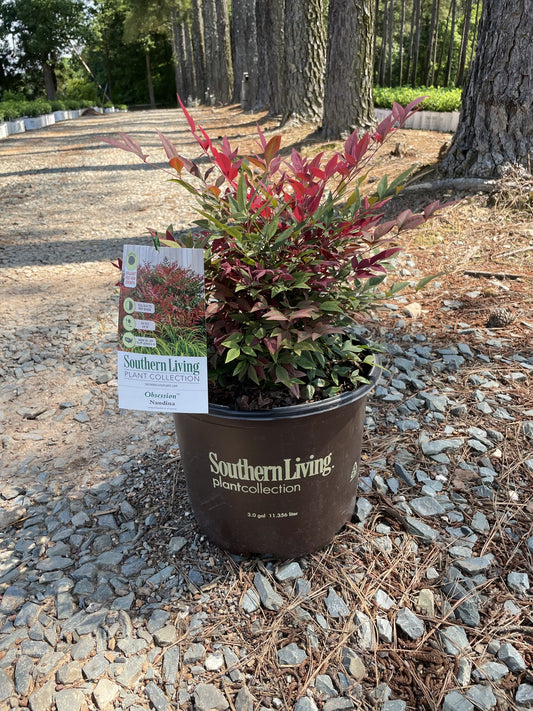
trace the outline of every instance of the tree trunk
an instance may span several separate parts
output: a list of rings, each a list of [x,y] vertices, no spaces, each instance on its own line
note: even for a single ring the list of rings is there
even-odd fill
[[[46,94],[47,99],[54,102],[57,98],[57,89],[55,73],[53,68],[47,61],[43,61],[43,75]]]
[[[328,23],[328,43],[323,125],[322,133],[327,140],[336,139],[357,129],[367,130],[375,124],[372,90],[373,58],[373,42],[372,31],[374,24],[374,12],[375,6],[373,0],[330,0]]]
[[[216,10],[217,42],[217,61],[216,84],[216,97],[218,101],[225,105],[230,104],[233,92],[233,70],[231,54],[231,43],[228,4],[227,0],[215,0]]]
[[[425,68],[425,76],[424,81],[427,86],[432,86],[432,79],[434,71],[434,64],[433,60],[434,56],[434,48],[437,42],[439,6],[439,0],[433,0],[432,7],[431,17],[428,34],[428,43]]]
[[[183,97],[183,89],[181,65],[180,65],[178,45],[179,27],[179,23],[177,15],[177,11],[174,8],[171,12],[170,27],[171,35],[172,57],[173,61],[176,92],[180,97]]]
[[[256,0],[248,0],[246,7],[246,48],[248,83],[248,104],[251,109],[255,106],[259,80],[258,69],[258,53],[257,36],[256,13]]]
[[[379,59],[378,85],[384,87],[385,85],[385,70],[386,62],[387,42],[388,34],[387,30],[388,16],[388,0],[384,0],[381,34],[381,45]]]
[[[195,69],[195,81],[194,94],[193,98],[203,100],[206,92],[205,63],[205,49],[202,13],[201,0],[192,0],[192,44],[194,49],[193,58]]]
[[[196,67],[194,59],[194,51],[192,37],[192,31],[190,19],[189,18],[184,20],[183,25],[183,39],[185,58],[185,69],[187,81],[185,82],[187,91],[186,92],[187,101],[192,101],[196,95],[196,87],[197,83],[196,76]]]
[[[148,89],[150,105],[151,109],[155,109],[156,105],[151,71],[150,54],[149,49],[145,49],[145,54],[146,72]]]
[[[234,78],[233,93],[233,103],[242,102],[243,98],[241,94],[244,74],[247,73],[247,94],[246,99],[247,107],[254,107],[257,88],[257,40],[255,0],[232,0],[232,38]]]
[[[394,0],[389,0],[389,9],[388,32],[388,49],[387,72],[387,82],[389,87],[393,86],[392,77],[393,53],[394,20]]]
[[[403,85],[403,72],[404,50],[404,30],[406,11],[406,0],[401,0],[401,11],[400,26],[399,45],[398,74],[399,76],[398,85],[401,86]]]
[[[242,78],[245,71],[248,71],[247,66],[246,27],[246,4],[247,0],[232,0],[231,34],[232,42],[232,54],[234,74],[233,95],[233,103],[241,102],[241,90]]]
[[[217,34],[216,11],[215,0],[202,0],[201,7],[202,5],[203,30],[205,53],[205,76],[206,80],[205,95],[206,103],[211,104],[215,99],[216,84],[217,40]]]
[[[448,57],[446,73],[446,86],[450,86],[451,82],[453,57],[455,40],[456,14],[457,16],[457,0],[452,0],[451,11],[451,20],[450,39],[448,49]]]
[[[270,114],[275,116],[282,115],[286,106],[285,73],[285,35],[284,30],[285,0],[256,0],[256,27],[258,63],[259,70],[255,103],[253,109],[258,110],[268,108]]]
[[[322,116],[326,43],[326,35],[324,23],[324,0],[286,0],[285,11],[285,53],[286,99],[284,110],[284,120],[299,121],[320,122]]]
[[[463,21],[463,25],[459,55],[458,68],[455,85],[459,87],[463,85],[464,81],[468,42],[471,24],[472,0],[466,0],[465,4],[465,8]]]
[[[515,0],[511,7],[508,0],[485,0],[482,9],[476,54],[469,71],[463,95],[463,102],[458,126],[448,153],[441,163],[440,170],[443,175],[450,177],[500,177],[511,165],[519,165],[531,175],[533,160],[533,72],[526,69],[533,67],[533,14],[530,10],[530,0]]]
[[[414,0],[413,14],[414,16],[414,29],[412,69],[412,74],[411,83],[413,87],[416,87],[417,83],[418,63],[420,47],[421,25],[421,0]]]

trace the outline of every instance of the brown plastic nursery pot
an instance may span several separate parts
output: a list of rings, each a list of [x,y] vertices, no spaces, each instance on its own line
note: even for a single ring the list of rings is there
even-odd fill
[[[308,554],[327,545],[353,514],[357,491],[366,401],[378,378],[378,367],[373,367],[369,383],[352,392],[317,402],[256,412],[235,411],[223,406],[211,405],[208,414],[174,414],[175,424],[190,502],[199,528],[211,541],[224,549],[237,554],[269,554],[281,559]]]

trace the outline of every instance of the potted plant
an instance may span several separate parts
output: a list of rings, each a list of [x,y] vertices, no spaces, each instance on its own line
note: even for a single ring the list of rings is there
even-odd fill
[[[199,219],[186,234],[150,230],[155,246],[198,247],[205,250],[210,414],[175,414],[176,428],[191,504],[200,529],[215,543],[234,552],[268,553],[284,558],[304,554],[325,546],[352,515],[356,498],[366,398],[378,378],[374,347],[359,339],[354,326],[380,297],[379,291],[394,255],[401,249],[396,243],[398,232],[418,226],[435,214],[440,205],[436,201],[416,216],[408,209],[392,220],[383,221],[383,206],[402,186],[406,173],[389,183],[384,176],[371,194],[363,195],[362,186],[371,161],[387,136],[407,121],[421,99],[403,108],[397,104],[374,132],[359,137],[355,132],[347,139],[341,152],[309,158],[294,150],[284,156],[280,150],[280,135],[267,139],[258,127],[258,153],[240,157],[225,137],[218,147],[181,104],[191,131],[201,148],[202,162],[183,157],[166,135],[159,134],[175,181],[196,197]],[[134,138],[121,133],[118,139],[104,140],[149,162]]]

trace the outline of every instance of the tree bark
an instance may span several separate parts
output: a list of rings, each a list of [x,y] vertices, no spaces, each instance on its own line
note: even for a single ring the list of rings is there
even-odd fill
[[[205,65],[205,50],[202,13],[201,0],[192,0],[192,43],[194,50],[193,57],[195,68],[195,76],[194,99],[203,100],[206,92]]]
[[[465,86],[459,123],[448,152],[440,166],[440,174],[451,177],[466,176],[489,178],[504,175],[510,166],[520,166],[531,174],[533,162],[533,23],[530,0],[516,0],[511,6],[507,0],[484,0],[480,22],[476,54],[470,68]]]
[[[171,12],[170,25],[171,36],[172,54],[176,91],[176,92],[181,98],[183,95],[183,89],[181,65],[180,65],[178,45],[179,27],[179,23],[177,15],[177,12],[174,8]]]
[[[216,85],[217,39],[217,34],[216,11],[215,0],[202,0],[201,7],[202,7],[203,29],[205,56],[205,77],[206,81],[205,94],[206,103],[211,103],[215,98]]]
[[[284,29],[285,7],[285,0],[256,0],[256,21],[258,65],[261,69],[258,78],[254,110],[268,108],[270,114],[277,116],[283,114],[286,103],[285,62],[285,36]]]
[[[228,4],[227,0],[215,0],[216,10],[217,44],[217,58],[218,62],[216,76],[216,97],[218,101],[225,105],[231,103],[233,91],[233,69],[231,53],[231,46],[229,16]]]
[[[340,138],[356,129],[367,130],[375,124],[374,110],[372,93],[373,53],[374,47],[372,34],[375,5],[373,0],[330,0],[328,23],[328,43],[323,123],[322,133],[327,140]]]
[[[53,101],[57,100],[57,89],[55,73],[52,66],[45,60],[43,63],[43,76],[45,88],[46,95],[48,100]]]
[[[151,108],[155,110],[156,106],[154,91],[151,70],[150,54],[149,49],[145,49],[145,55],[146,73],[148,89],[150,105]]]
[[[232,18],[231,29],[233,56],[234,81],[233,88],[233,103],[242,102],[243,98],[241,94],[244,73],[248,74],[247,87],[247,106],[254,107],[257,82],[257,34],[256,27],[255,0],[232,0]]]
[[[286,99],[283,121],[306,121],[318,123],[322,116],[326,43],[326,35],[324,21],[324,0],[286,0],[285,9],[285,55]]]
[[[462,86],[464,82],[466,62],[468,42],[471,24],[472,4],[472,0],[466,0],[464,14],[460,49],[459,54],[458,68],[455,85],[458,87]]]

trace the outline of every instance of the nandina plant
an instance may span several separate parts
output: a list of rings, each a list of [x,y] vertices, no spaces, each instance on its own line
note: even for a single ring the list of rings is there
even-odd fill
[[[388,136],[402,126],[423,99],[418,99],[404,108],[395,103],[390,115],[371,133],[349,135],[342,151],[310,158],[295,150],[285,157],[282,153],[280,135],[267,139],[258,126],[257,154],[241,157],[225,136],[218,147],[181,104],[191,131],[200,146],[202,163],[209,162],[206,170],[199,161],[183,157],[167,136],[158,133],[177,183],[196,197],[198,218],[192,231],[176,235],[171,227],[163,234],[150,229],[155,246],[199,247],[205,250],[210,399],[237,407],[258,409],[331,396],[354,388],[366,378],[374,353],[354,336],[353,325],[383,296],[381,286],[398,250],[398,233],[416,227],[432,217],[441,205],[434,201],[419,215],[406,210],[393,220],[382,221],[385,203],[402,188],[407,172],[390,182],[385,175],[370,194],[363,194],[362,187],[374,156]],[[107,143],[137,155],[143,162],[150,162],[136,141],[124,133],[117,139],[103,138]],[[422,279],[414,288],[421,288],[430,278]]]

